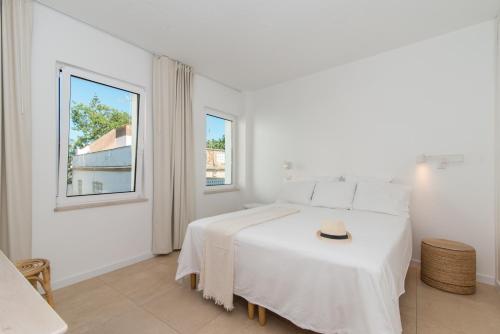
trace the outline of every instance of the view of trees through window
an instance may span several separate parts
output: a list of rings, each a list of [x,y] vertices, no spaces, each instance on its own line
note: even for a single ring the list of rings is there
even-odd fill
[[[137,118],[139,103],[139,98],[138,94],[77,77],[71,75],[70,86],[70,121],[68,151],[67,182],[67,196],[89,195],[109,193],[130,192],[135,190],[135,162]]]
[[[232,121],[227,119],[209,114],[206,114],[206,176],[207,186],[229,185],[232,184],[232,153],[231,149],[232,145],[231,137],[232,135]]]

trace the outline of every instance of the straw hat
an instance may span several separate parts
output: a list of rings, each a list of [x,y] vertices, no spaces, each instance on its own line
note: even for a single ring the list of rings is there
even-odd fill
[[[330,219],[325,219],[327,220],[322,221],[320,230],[317,231],[317,237],[322,240],[333,242],[348,242],[352,241],[352,237],[350,233],[346,230],[344,222],[340,220],[335,221]]]

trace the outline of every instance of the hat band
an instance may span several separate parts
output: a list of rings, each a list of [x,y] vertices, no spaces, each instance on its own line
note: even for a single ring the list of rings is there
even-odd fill
[[[337,236],[338,235],[333,235],[325,234],[321,232],[320,231],[320,236],[326,238],[330,239],[334,239],[341,240],[348,239],[348,234]]]

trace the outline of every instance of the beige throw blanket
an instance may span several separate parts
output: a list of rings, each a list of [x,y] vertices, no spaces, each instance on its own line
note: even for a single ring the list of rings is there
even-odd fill
[[[234,247],[233,242],[235,234],[245,228],[287,216],[299,212],[299,209],[288,207],[278,207],[274,206],[255,212],[251,212],[240,217],[223,219],[210,224],[206,226],[203,257],[200,276],[199,289],[203,291],[203,297],[207,299],[213,299],[217,305],[223,305],[226,310],[231,311],[233,308],[234,264]]]

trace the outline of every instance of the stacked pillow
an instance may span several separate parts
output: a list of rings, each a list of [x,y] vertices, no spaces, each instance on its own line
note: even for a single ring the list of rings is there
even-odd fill
[[[316,183],[315,181],[289,181],[284,184],[280,192],[278,199],[281,201],[298,204],[309,205],[311,201]]]
[[[370,211],[384,213],[394,215],[408,215],[409,211],[410,192],[410,188],[404,185],[392,183],[378,182],[358,182],[357,189],[353,204],[353,209],[358,210]]]
[[[280,193],[279,200],[291,203],[336,209],[351,209],[376,212],[394,215],[408,215],[409,210],[410,188],[404,185],[373,179],[360,179],[357,183],[352,177],[343,181],[336,180],[330,181],[294,181],[285,183]]]
[[[351,209],[354,196],[356,188],[356,183],[352,182],[331,181],[329,182],[318,182],[315,188],[311,204],[312,206],[339,209]]]

